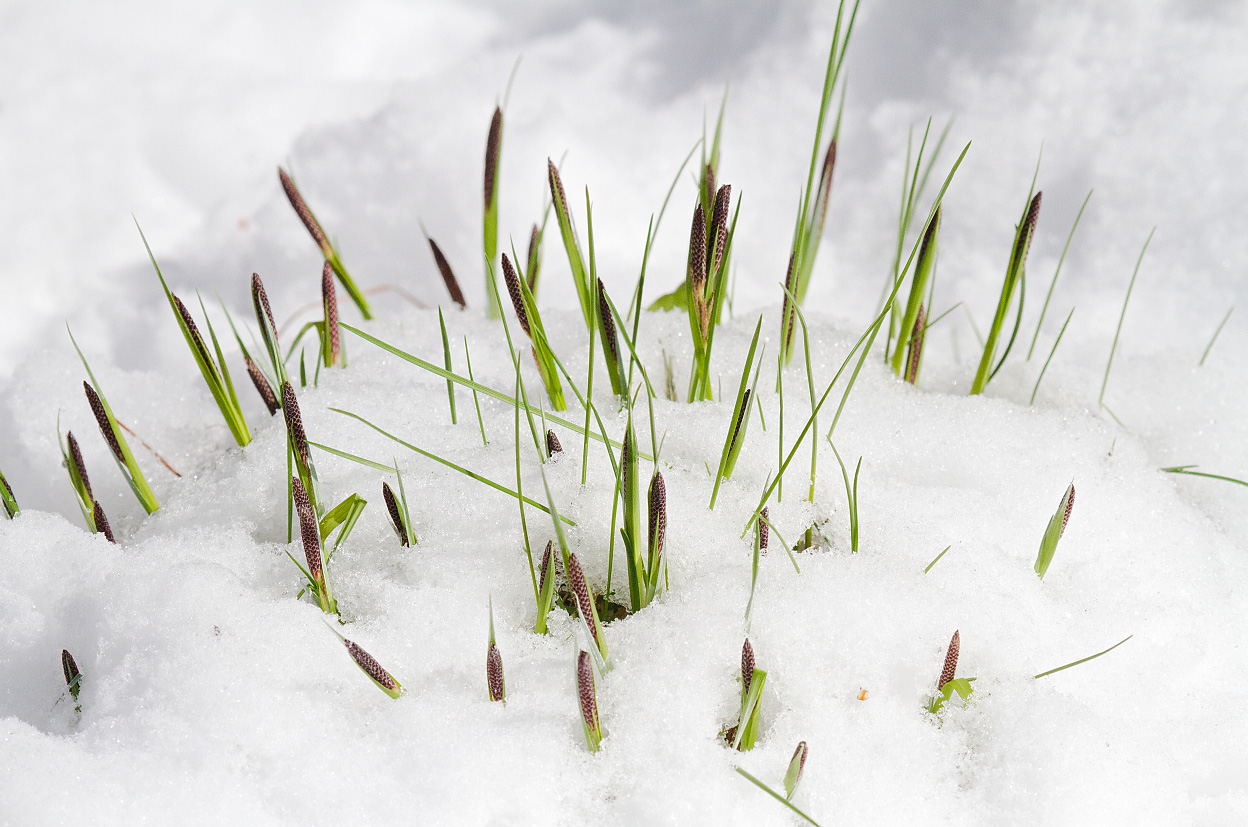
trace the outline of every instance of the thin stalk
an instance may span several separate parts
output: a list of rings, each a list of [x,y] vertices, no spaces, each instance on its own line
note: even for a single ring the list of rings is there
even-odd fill
[[[1103,408],[1105,392],[1109,376],[1129,301],[1136,279],[1146,251],[1156,230],[1155,226],[1150,232],[1141,250],[1131,277],[1117,325],[1102,384],[1098,398],[1098,406]]]
[[[1234,309],[1233,305],[1227,312],[1215,330],[1208,344],[1202,354],[1198,367],[1203,366],[1214,344],[1230,317]]]
[[[1093,191],[1091,189],[1081,205],[1063,248],[1058,264],[1051,282],[1037,322],[1036,329],[1026,358],[1029,361],[1033,353],[1043,321],[1065,258],[1084,211],[1092,195]]]
[[[1029,405],[1033,404],[1038,391],[1039,386],[1052,359],[1070,320],[1073,315],[1074,310],[1073,306],[1061,328],[1048,357],[1045,362],[1039,375],[1029,401]]]

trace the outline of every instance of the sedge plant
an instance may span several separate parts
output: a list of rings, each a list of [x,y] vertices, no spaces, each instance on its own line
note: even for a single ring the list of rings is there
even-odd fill
[[[1042,579],[1048,571],[1056,551],[1058,543],[1067,525],[1072,510],[1075,497],[1075,490],[1072,482],[1068,487],[1062,498],[1056,511],[1049,520],[1042,539],[1034,567],[1036,574]]]
[[[588,652],[581,650],[577,654],[575,671],[576,687],[580,718],[587,747],[590,752],[597,752],[600,748],[603,735],[597,700],[596,678],[593,660]]]
[[[70,338],[82,362],[90,380],[83,383],[85,394],[100,431],[114,458],[120,471],[138,500],[149,515],[159,509],[159,505],[126,440],[121,426],[108,403],[99,384],[76,341],[70,331]]]
[[[327,627],[343,644],[352,660],[369,679],[380,689],[391,698],[398,699],[405,691],[401,684],[366,651],[357,644],[347,639],[327,623]]]
[[[336,250],[295,184],[290,175],[279,166],[278,171],[280,183],[292,207],[314,241],[326,261],[366,320],[371,320],[373,316],[372,311],[364,294],[357,286],[343,264]]]
[[[960,648],[960,632],[955,630],[947,649],[945,660],[937,684],[937,692],[930,697],[927,707],[929,713],[935,714],[950,700],[955,693],[965,701],[969,698],[973,690],[972,683],[976,678],[959,678],[955,677]]]
[[[527,285],[520,277],[505,252],[501,258],[504,278],[517,320],[522,330],[532,343],[531,350],[552,405],[556,411],[566,410],[567,406],[564,396],[555,359],[545,332],[541,317],[532,294]]]
[[[251,436],[221,348],[201,298],[200,303],[216,357],[209,352],[192,316],[181,299],[171,292],[143,232],[139,227],[141,238],[181,331],[207,385],[232,435],[239,446],[250,444]]]
[[[494,621],[491,596],[489,603],[489,630],[486,660],[486,679],[488,695],[491,701],[502,702],[506,701],[506,693],[502,659],[496,642]]]
[[[742,698],[738,722],[732,742],[733,749],[743,751],[751,750],[756,745],[761,717],[761,698],[768,674],[755,666],[755,658],[751,642],[746,638],[742,647],[741,666]]]

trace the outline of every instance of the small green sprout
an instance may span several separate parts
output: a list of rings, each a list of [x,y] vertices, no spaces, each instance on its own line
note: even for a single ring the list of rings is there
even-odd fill
[[[597,702],[596,679],[593,660],[588,652],[581,650],[577,654],[576,671],[576,685],[581,722],[588,749],[593,753],[599,750],[603,735]]]
[[[82,675],[72,655],[68,651],[63,649],[61,655],[61,660],[67,689],[76,702],[79,698],[82,679]]]
[[[390,697],[396,699],[400,697],[405,691],[401,684],[367,652],[355,643],[345,638],[327,623],[327,627],[344,645],[353,661],[372,681],[375,685]]]
[[[907,342],[900,342],[894,350],[892,358],[892,367],[895,374],[902,376],[904,363],[906,381],[913,383],[911,373],[917,374],[917,357],[913,369],[907,363],[911,361],[903,344],[911,344],[912,355],[918,351],[913,350],[916,340],[920,343],[918,347],[921,351],[921,337],[922,326],[918,324],[923,302],[934,267],[937,253],[939,228],[941,219],[941,211],[938,207],[933,214],[923,235],[909,297],[902,317],[901,326],[902,335],[907,337]]]
[[[547,543],[540,565],[540,578],[537,593],[537,616],[535,630],[537,634],[546,634],[548,628],[547,619],[554,600],[555,588],[555,569],[557,565],[553,552],[553,540]]]
[[[791,760],[784,779],[785,795],[786,799],[792,799],[800,783],[808,755],[808,749],[805,741],[801,741],[797,746]]]
[[[1050,519],[1044,533],[1034,568],[1038,576],[1043,579],[1049,568],[1054,556],[1058,542],[1063,534],[1071,513],[1075,496],[1073,482],[1068,488],[1062,498],[1056,511]]]
[[[491,597],[489,604],[489,633],[486,662],[486,678],[488,693],[491,701],[506,701],[506,695],[502,659],[496,643]]]
[[[405,504],[398,501],[388,483],[383,482],[383,498],[394,529],[402,546],[407,547],[413,544],[413,539],[409,531],[409,520],[405,515],[406,509]]]
[[[279,166],[278,171],[280,183],[292,207],[317,245],[326,260],[366,320],[371,320],[373,315],[367,300],[343,265],[337,252],[288,173]]]

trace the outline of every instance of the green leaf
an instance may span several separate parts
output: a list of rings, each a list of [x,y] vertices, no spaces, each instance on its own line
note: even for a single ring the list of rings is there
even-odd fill
[[[651,311],[657,311],[680,310],[688,313],[689,296],[687,283],[682,281],[675,290],[658,298],[646,308]]]

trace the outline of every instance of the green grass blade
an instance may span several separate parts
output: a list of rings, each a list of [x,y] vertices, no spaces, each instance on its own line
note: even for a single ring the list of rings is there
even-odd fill
[[[1061,328],[1048,357],[1045,362],[1038,376],[1029,401],[1029,405],[1033,404],[1041,382],[1053,357],[1072,316],[1073,316],[1074,309],[1073,306]]]
[[[472,386],[472,392],[475,409],[484,446],[488,445],[479,399],[476,388]],[[464,341],[465,359],[471,385],[475,385],[472,369],[467,337],[465,334]],[[446,373],[451,374],[449,367]],[[448,385],[452,380],[448,378]]]
[[[1050,285],[1036,325],[1036,329],[1026,359],[1030,360],[1034,350],[1043,321],[1048,307],[1059,275],[1070,245],[1085,209],[1094,191],[1090,190],[1081,205],[1063,248],[1059,261]]]
[[[1197,367],[1203,366],[1213,346],[1233,312],[1235,306],[1231,306],[1218,325],[1213,334],[1209,342],[1203,352]]]
[[[438,312],[444,355],[445,368],[449,372],[453,372],[453,367],[448,335],[441,307],[439,307]],[[457,424],[456,404],[453,381],[447,379],[448,402],[452,424]]]
[[[924,570],[924,574],[927,574],[946,553],[951,549],[951,545],[945,547],[928,565]]]
[[[386,431],[359,415],[348,411],[331,407],[328,410],[356,419],[384,436],[418,454],[434,461],[512,497],[521,498],[519,493],[433,453],[420,448]],[[314,445],[320,449],[348,459],[359,461],[362,458],[309,441],[309,445]],[[546,507],[529,498],[524,496],[523,501],[546,512]],[[370,461],[366,461],[370,466],[388,470],[388,467]],[[576,525],[573,521],[563,518],[570,525]]]
[[[745,770],[739,767],[734,767],[735,771],[788,808],[807,822],[815,827],[821,827],[818,823],[794,805],[782,795],[772,789],[760,780]]]
[[[755,355],[761,330],[762,320],[761,315],[756,326],[743,368],[738,392],[722,450],[709,506],[713,510],[721,481],[731,476],[730,457],[735,449],[739,454],[740,444],[744,438],[744,431],[748,421],[748,417],[743,409],[746,393],[749,386],[750,373],[755,361]],[[758,361],[761,368],[761,354]]]
[[[1101,652],[1064,665],[1041,673],[1034,676],[1036,680],[1044,677],[1081,664],[1099,657],[1112,651],[1131,639],[1134,635],[1131,635],[1116,644]]]
[[[1104,398],[1109,376],[1131,294],[1145,254],[1156,229],[1155,226],[1150,232],[1141,250],[1131,277],[1117,325],[1102,384],[1098,398],[1098,407],[1104,407]]]

